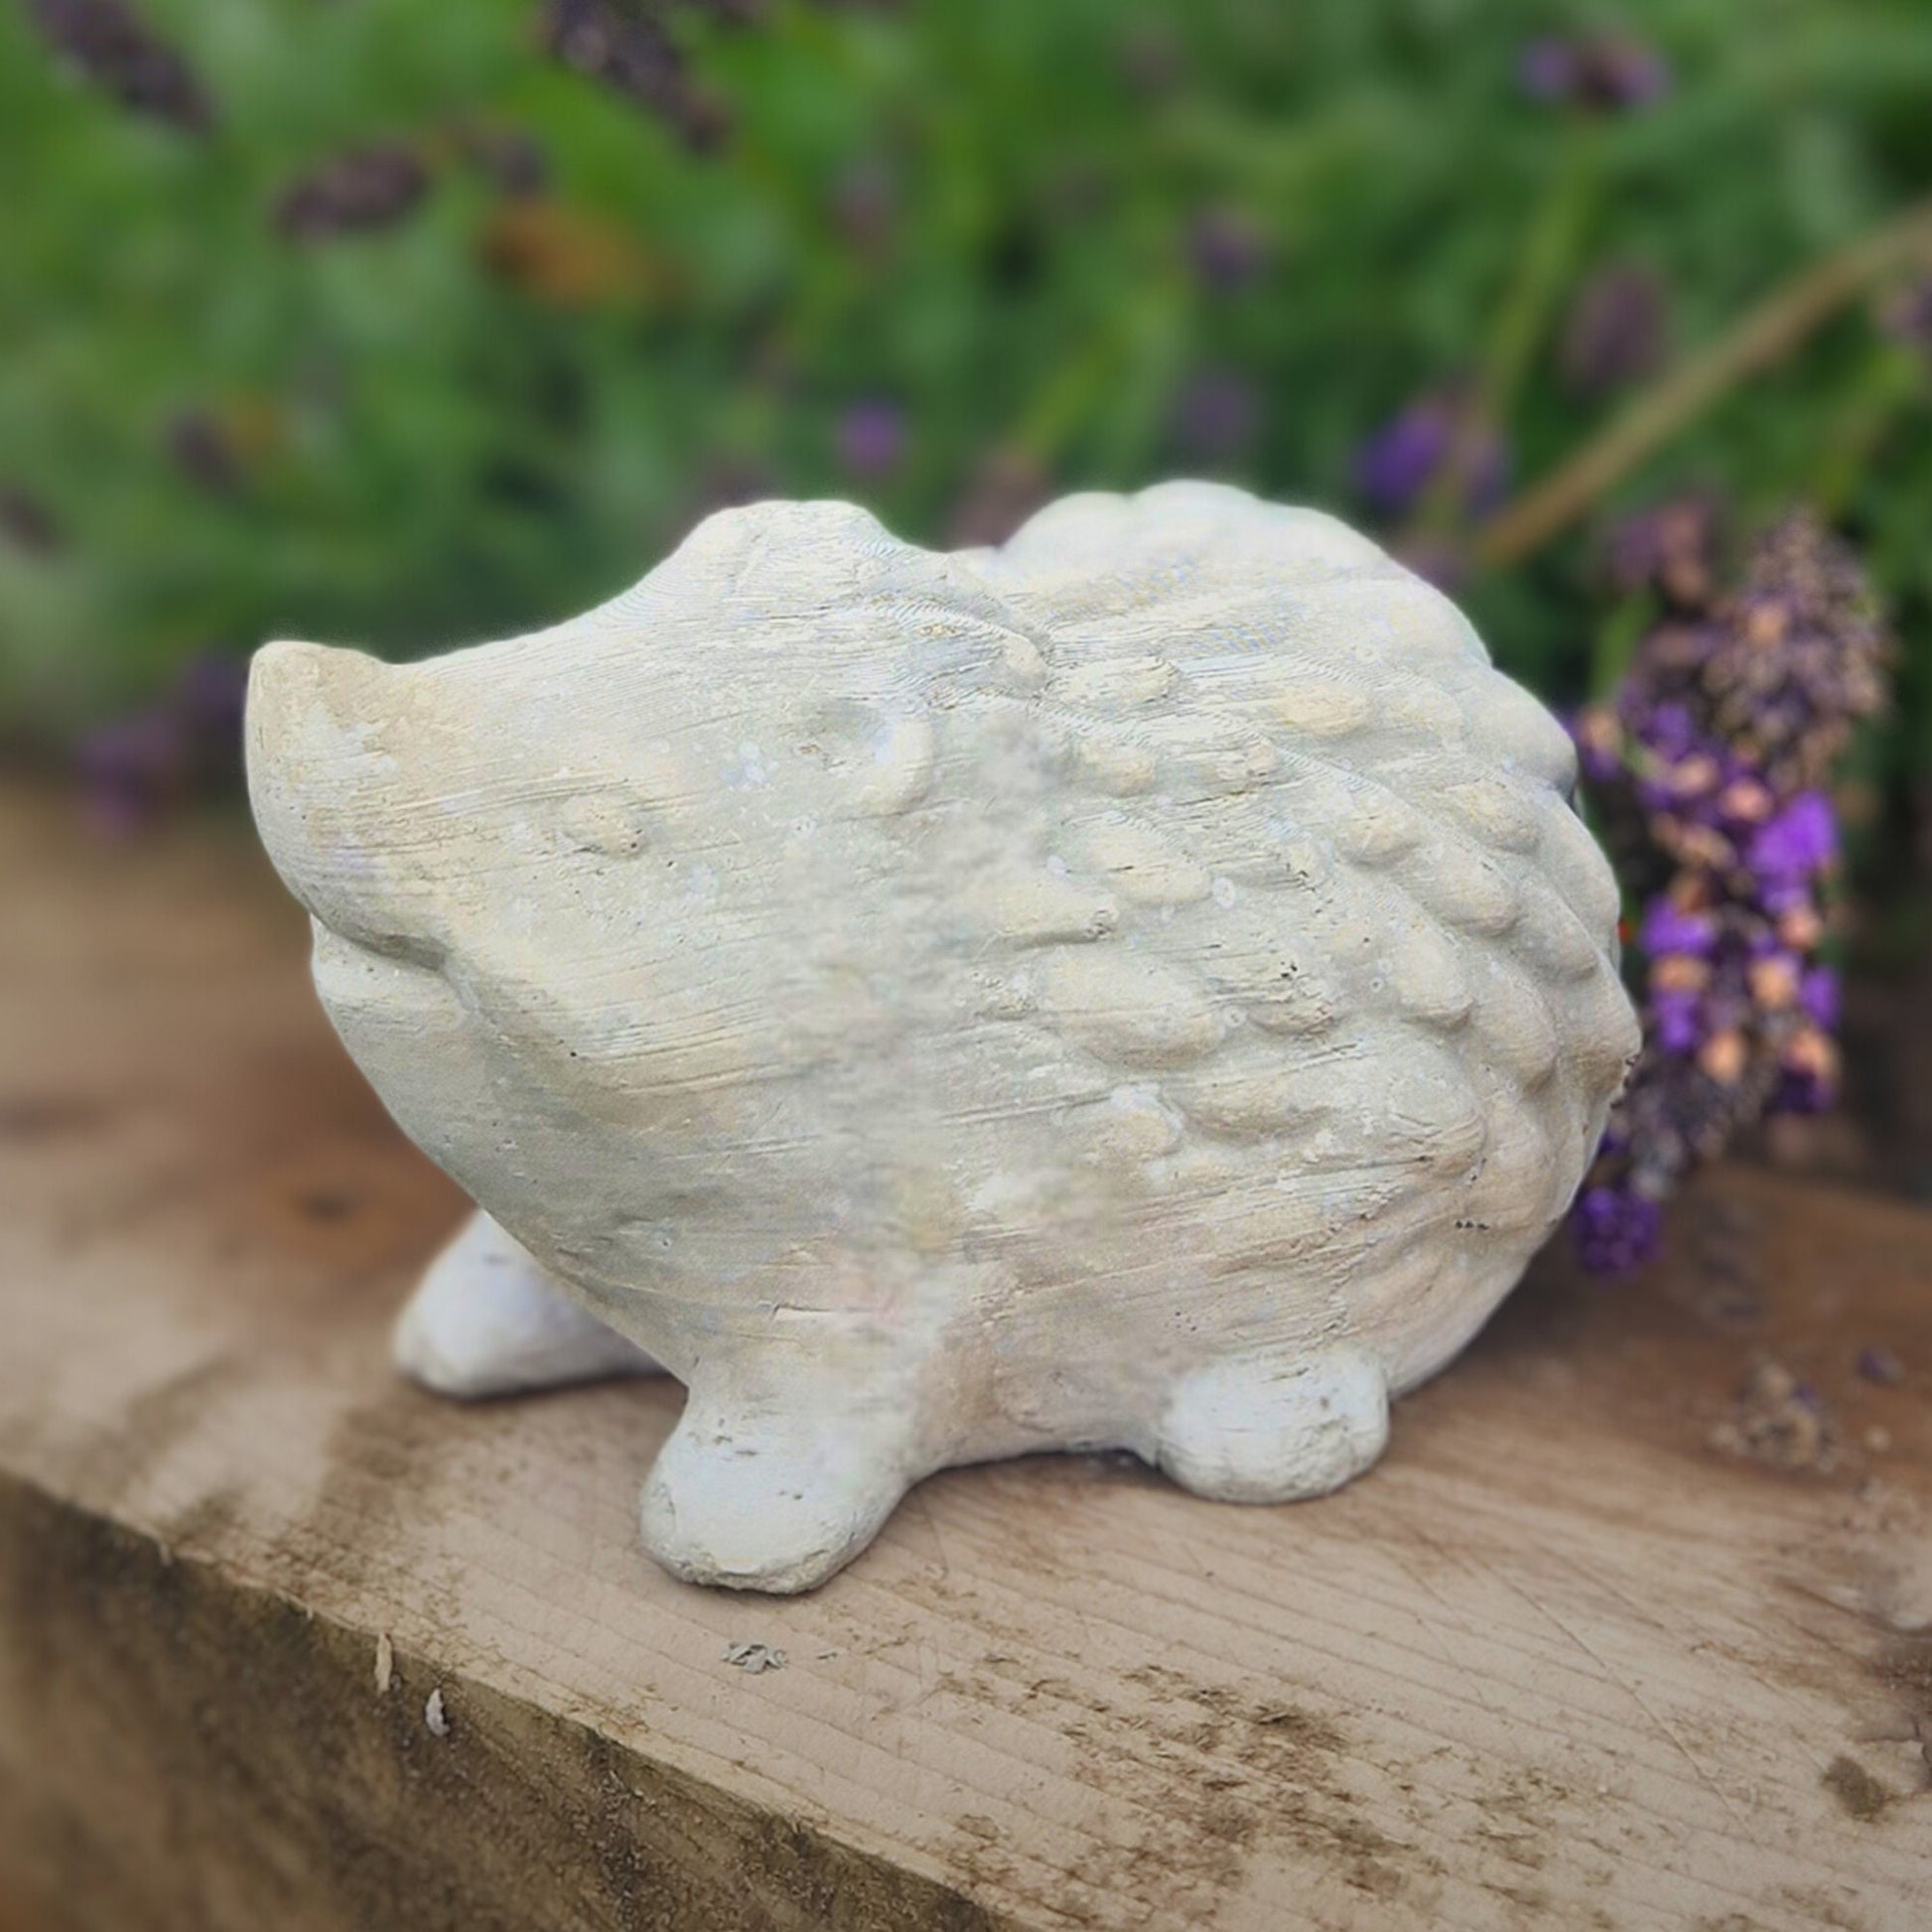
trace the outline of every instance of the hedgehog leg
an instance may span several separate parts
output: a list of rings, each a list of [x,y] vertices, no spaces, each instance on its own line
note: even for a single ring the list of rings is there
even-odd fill
[[[836,1379],[806,1400],[749,1396],[742,1387],[709,1385],[695,1381],[683,1417],[661,1449],[641,1495],[640,1524],[643,1541],[655,1560],[684,1581],[779,1593],[807,1590],[826,1581],[872,1541],[921,1467],[913,1461],[914,1429],[903,1407],[869,1405],[863,1390]]]
[[[1277,1502],[1328,1493],[1368,1467],[1379,1457],[1388,1438],[1388,1395],[1383,1369],[1365,1349],[1340,1341],[1305,1353],[1220,1360],[1192,1370],[1172,1390],[1158,1429],[1158,1464],[1186,1489],[1206,1497],[1227,1501]]]
[[[485,1214],[478,1210],[435,1259],[398,1319],[391,1346],[396,1364],[406,1375],[442,1395],[472,1398],[541,1388],[598,1377],[650,1372],[655,1366],[647,1355],[581,1307],[520,1245]]]

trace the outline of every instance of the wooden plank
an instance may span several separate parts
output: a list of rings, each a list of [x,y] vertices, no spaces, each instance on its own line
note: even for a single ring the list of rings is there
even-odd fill
[[[1049,1458],[940,1475],[910,1497],[869,1555],[807,1599],[704,1593],[658,1573],[634,1540],[634,1491],[680,1401],[674,1385],[638,1383],[460,1409],[398,1385],[384,1364],[386,1319],[462,1202],[396,1135],[335,1045],[302,979],[302,930],[233,824],[203,825],[133,853],[90,848],[49,802],[13,794],[0,813],[0,1893],[64,1927],[595,1928],[1354,1928],[1923,1926],[1932,1881],[1932,1216],[1745,1171],[1720,1174],[1678,1216],[1678,1263],[1638,1286],[1604,1291],[1549,1261],[1457,1368],[1401,1405],[1386,1463],[1335,1499],[1275,1510],[1204,1505],[1122,1457]],[[781,1647],[786,1667],[752,1675],[723,1661],[738,1639]],[[1754,1408],[1733,1398],[1759,1357],[1804,1379],[1803,1400],[1761,1375]],[[1904,1364],[1896,1385],[1859,1373],[1870,1347]]]

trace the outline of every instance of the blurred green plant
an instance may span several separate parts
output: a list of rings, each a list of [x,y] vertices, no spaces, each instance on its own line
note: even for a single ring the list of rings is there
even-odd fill
[[[997,537],[1047,491],[1204,471],[1373,522],[1463,598],[1504,664],[1560,705],[1604,687],[1646,621],[1601,570],[1602,535],[1621,511],[1694,487],[1725,499],[1745,526],[1807,498],[1856,540],[1903,637],[1898,708],[1858,752],[1867,792],[1894,812],[1932,760],[1931,383],[1921,353],[1887,327],[1932,259],[1932,223],[1907,211],[1932,189],[1932,25],[1917,0],[1668,0],[1620,11],[1488,0],[1379,0],[1293,8],[1252,0],[929,0],[923,5],[369,0],[34,0],[0,14],[0,122],[17,181],[0,219],[0,718],[49,739],[175,691],[184,663],[300,633],[406,655],[551,619],[631,581],[704,509],[757,493],[857,495],[917,540]]]

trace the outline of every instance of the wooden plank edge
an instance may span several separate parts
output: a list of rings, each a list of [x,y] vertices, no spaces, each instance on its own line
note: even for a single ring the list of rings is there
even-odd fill
[[[943,1883],[841,1842],[812,1821],[764,1812],[569,1719],[513,1698],[195,1559],[175,1557],[154,1538],[0,1471],[0,1875],[36,1932],[1027,1932],[1039,1926],[991,1911]]]

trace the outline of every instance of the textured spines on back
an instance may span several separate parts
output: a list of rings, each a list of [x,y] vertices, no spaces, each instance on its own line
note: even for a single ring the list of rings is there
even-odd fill
[[[1454,607],[1342,524],[1209,485],[1172,485],[1132,498],[1085,495],[1052,505],[1002,549],[938,558],[898,543],[850,505],[767,507],[715,519],[614,612],[646,648],[654,623],[694,650],[708,621],[771,696],[763,757],[807,757],[827,787],[822,823],[853,839],[851,887],[874,945],[917,946],[905,909],[930,892],[936,959],[911,969],[914,986],[949,984],[959,1022],[1010,1041],[987,1061],[1025,1094],[935,1092],[934,1110],[1061,1106],[1087,1158],[1140,1172],[1149,1189],[1217,1186],[1240,1198],[1258,1250],[1308,1174],[1318,1174],[1333,1241],[1398,1243],[1431,1228],[1534,1234],[1560,1206],[1632,1036],[1609,960],[1616,896],[1605,864],[1566,801],[1575,761],[1562,728],[1503,676]],[[845,963],[817,994],[793,984],[784,1009],[815,1037],[836,1038],[857,965]],[[682,1035],[684,1010],[672,999],[650,1018],[656,1054]],[[1536,1174],[1505,1176],[1498,1168],[1533,1157]],[[689,1026],[712,1024],[694,993]],[[765,835],[746,819],[743,851]]]
[[[1579,1173],[1604,1093],[1634,1039],[1610,959],[1615,896],[1607,868],[1567,802],[1575,761],[1560,726],[1499,673],[1454,608],[1342,526],[1204,486],[1173,485],[1135,498],[1067,498],[975,567],[1039,640],[1048,675],[1035,718],[1041,752],[1065,788],[1051,862],[1059,888],[1089,879],[1119,911],[1104,934],[1048,966],[1049,995],[1030,1017],[1124,1077],[1163,1123],[1161,1164],[1173,1166],[1167,1140],[1248,1146],[1257,1178],[1316,1168],[1385,1206],[1391,1171],[1439,1197],[1436,1218],[1471,1232],[1540,1232]],[[1533,1157],[1539,1172],[1507,1179],[1496,1166]]]

